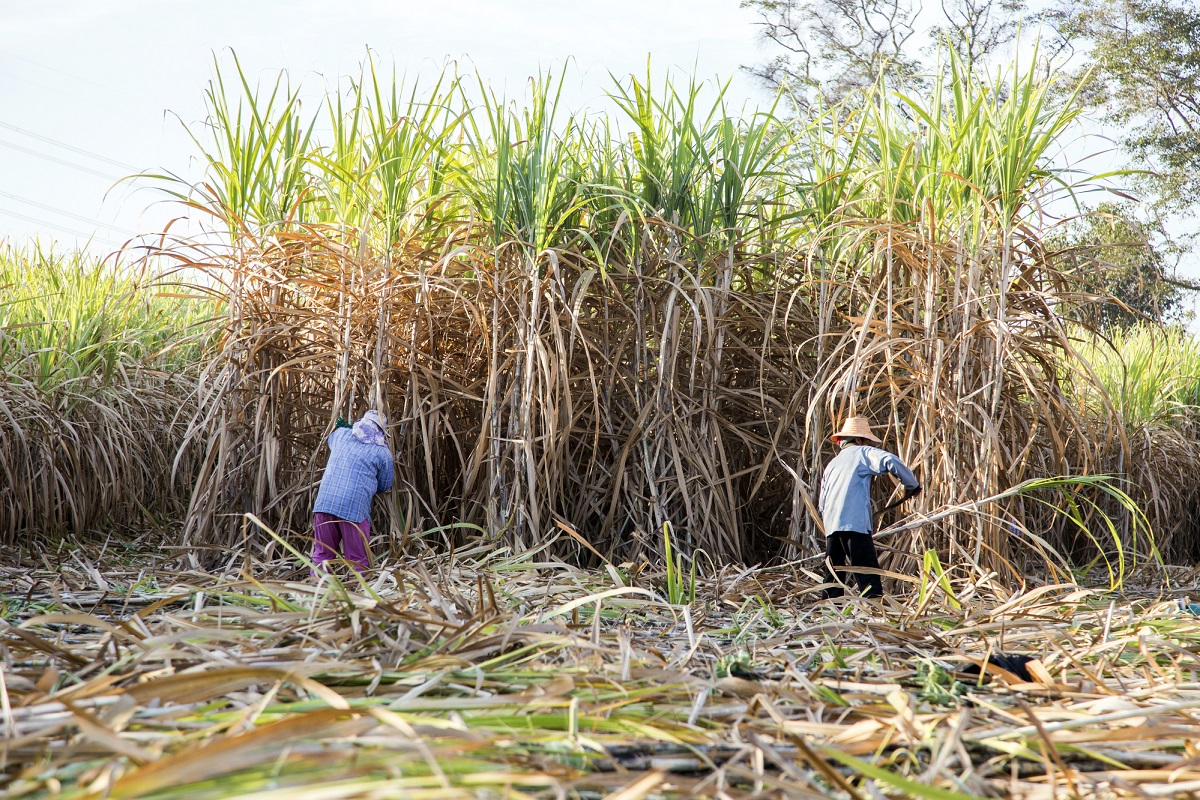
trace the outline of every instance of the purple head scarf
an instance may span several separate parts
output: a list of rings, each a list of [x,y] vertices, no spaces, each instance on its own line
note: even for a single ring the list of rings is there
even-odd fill
[[[386,421],[380,412],[372,410],[365,413],[359,421],[355,422],[352,428],[352,435],[361,442],[386,447]]]

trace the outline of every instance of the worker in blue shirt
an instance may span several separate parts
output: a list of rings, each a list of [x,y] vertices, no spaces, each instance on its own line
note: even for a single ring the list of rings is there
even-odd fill
[[[378,411],[369,411],[351,427],[342,422],[327,438],[330,454],[320,485],[313,513],[314,539],[312,559],[317,569],[322,571],[327,561],[342,557],[353,566],[365,570],[370,564],[368,544],[370,532],[370,508],[374,494],[391,489],[394,475],[393,457],[387,443],[386,422]]]
[[[921,494],[922,488],[910,469],[896,456],[873,445],[882,443],[873,433],[866,417],[850,417],[841,430],[830,438],[841,448],[839,453],[826,467],[822,480],[819,508],[826,537],[826,562],[825,583],[845,583],[834,578],[833,571],[844,573],[846,566],[878,569],[879,565],[873,538],[874,527],[870,496],[871,478],[888,472],[899,479],[905,489],[904,500]],[[878,574],[854,573],[858,588],[865,597],[879,597],[883,595],[882,577]],[[824,589],[823,598],[841,597],[844,590],[839,585]]]

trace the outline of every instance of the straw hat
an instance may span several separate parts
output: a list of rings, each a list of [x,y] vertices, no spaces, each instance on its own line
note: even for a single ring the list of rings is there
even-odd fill
[[[844,438],[859,438],[868,440],[877,444],[881,443],[880,439],[871,433],[871,427],[866,417],[859,416],[855,416],[847,419],[841,431],[832,435],[830,438],[835,442]]]

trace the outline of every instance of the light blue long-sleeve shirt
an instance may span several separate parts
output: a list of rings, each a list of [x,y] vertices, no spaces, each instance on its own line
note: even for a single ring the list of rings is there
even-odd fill
[[[350,428],[338,428],[327,438],[331,453],[321,481],[313,513],[325,513],[353,522],[361,522],[369,517],[372,498],[377,493],[391,488],[394,476],[393,456],[387,447],[363,442],[354,437]]]
[[[877,447],[862,445],[852,445],[844,448],[827,466],[823,474],[819,507],[826,536],[845,531],[871,534],[874,529],[870,495],[871,477],[889,473],[899,479],[906,489],[918,489],[920,485],[911,470],[896,456]]]

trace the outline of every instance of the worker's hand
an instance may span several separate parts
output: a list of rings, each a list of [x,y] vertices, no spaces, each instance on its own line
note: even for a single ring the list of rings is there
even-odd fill
[[[904,499],[907,500],[920,495],[923,491],[923,487],[919,486],[913,488],[906,488],[905,491]]]

